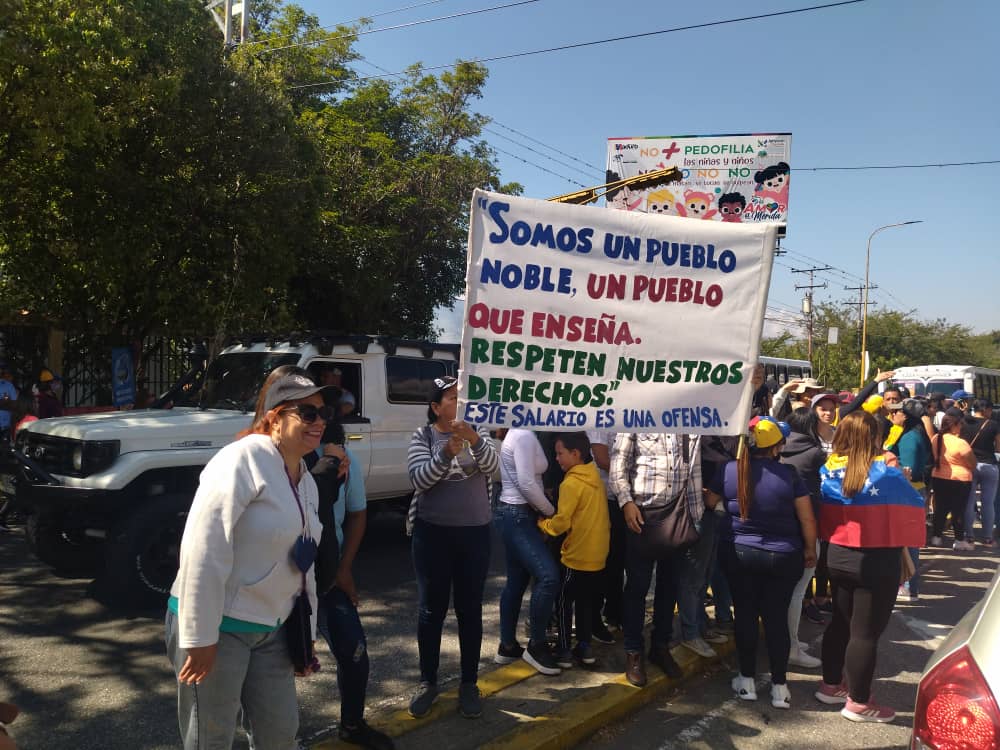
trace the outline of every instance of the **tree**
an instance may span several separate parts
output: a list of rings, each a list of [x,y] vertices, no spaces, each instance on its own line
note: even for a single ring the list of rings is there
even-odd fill
[[[912,312],[884,311],[875,310],[868,315],[867,345],[871,361],[869,377],[878,369],[885,370],[908,365],[933,364],[974,364],[986,366],[1000,366],[1000,332],[974,337],[968,327],[949,323],[945,320],[921,321]],[[856,318],[851,316],[850,307],[821,304],[816,309],[815,331],[823,332],[834,326],[840,329],[839,344],[832,345],[821,343],[814,348],[813,366],[818,377],[831,388],[856,388],[860,381],[860,331]],[[788,333],[761,341],[762,353],[773,356],[805,358],[805,343]]]
[[[501,186],[486,145],[477,140],[486,118],[467,112],[469,102],[480,95],[487,73],[482,66],[465,62],[438,78],[411,69],[406,85],[397,88],[384,81],[373,81],[357,87],[352,94],[316,112],[302,115],[322,154],[329,188],[323,204],[321,234],[311,256],[301,258],[302,273],[293,288],[298,315],[311,327],[429,336],[435,306],[450,302],[464,286],[469,204],[474,187],[513,190],[514,186]]]
[[[0,117],[6,125],[0,144],[0,244],[3,266],[0,298],[7,310],[27,309],[60,326],[89,328],[117,341],[130,341],[156,329],[176,332],[263,327],[287,314],[287,281],[293,274],[297,248],[316,230],[319,182],[314,149],[298,128],[290,103],[226,63],[216,29],[198,1],[142,0],[123,5],[92,0],[28,0],[5,16],[7,33],[0,38],[5,86],[0,92]]]

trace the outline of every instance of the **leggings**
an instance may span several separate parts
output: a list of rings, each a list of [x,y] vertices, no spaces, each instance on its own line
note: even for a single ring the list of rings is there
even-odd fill
[[[946,519],[950,512],[952,518],[952,527],[956,541],[963,539],[965,534],[965,510],[971,488],[971,482],[967,482],[933,477],[932,482],[935,497],[933,521],[933,536],[940,537],[943,531]]]
[[[850,698],[859,703],[869,702],[876,659],[877,643],[891,616],[901,576],[901,553],[899,548],[880,548],[858,549],[829,544],[828,565],[833,592],[833,616],[824,633],[822,645],[823,680],[827,685],[840,685],[845,675]]]

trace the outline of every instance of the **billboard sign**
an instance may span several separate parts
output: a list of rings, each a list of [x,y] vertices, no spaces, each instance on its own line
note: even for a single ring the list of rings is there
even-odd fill
[[[676,167],[682,170],[682,181],[642,190],[631,190],[626,187],[607,195],[607,206],[624,210],[734,223],[773,223],[786,224],[788,211],[791,133],[733,135],[608,138],[607,183],[659,169]]]

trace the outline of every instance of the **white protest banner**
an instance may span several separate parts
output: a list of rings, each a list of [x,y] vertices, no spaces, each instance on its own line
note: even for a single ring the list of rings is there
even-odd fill
[[[460,417],[474,424],[556,431],[593,429],[701,434],[738,434],[745,426],[752,395],[750,376],[757,358],[777,230],[777,225],[717,223],[546,202],[476,190],[472,201],[459,411]]]

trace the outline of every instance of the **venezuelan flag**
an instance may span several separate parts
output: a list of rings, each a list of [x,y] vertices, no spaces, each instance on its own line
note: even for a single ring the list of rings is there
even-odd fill
[[[880,456],[873,461],[864,487],[852,497],[845,497],[842,492],[847,460],[845,456],[833,454],[821,469],[820,537],[838,545],[855,548],[920,547],[926,542],[924,498],[913,488],[900,468],[888,467]]]

